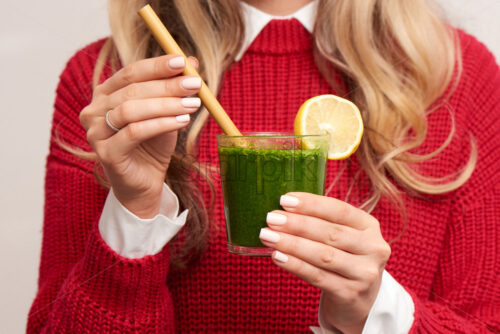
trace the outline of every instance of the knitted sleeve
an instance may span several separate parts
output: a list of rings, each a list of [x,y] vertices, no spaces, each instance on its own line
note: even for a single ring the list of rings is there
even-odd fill
[[[430,300],[423,300],[411,293],[415,304],[415,318],[411,333],[483,333],[500,332],[500,149],[500,70],[492,54],[481,44],[471,37],[464,34],[461,39],[464,52],[461,97],[464,107],[462,113],[469,130],[476,140],[478,148],[478,162],[474,173],[465,185],[454,196],[454,204],[440,261]]]
[[[100,41],[81,50],[69,61],[60,78],[55,103],[50,148],[46,168],[43,238],[39,272],[38,291],[28,317],[28,333],[129,333],[134,332],[169,333],[174,331],[172,302],[166,283],[169,260],[168,246],[156,255],[133,260],[120,257],[107,246],[100,236],[97,225],[107,192],[96,183],[92,172],[93,164],[76,157],[62,148],[58,142],[62,142],[88,151],[90,148],[86,141],[86,135],[78,120],[79,112],[90,103],[92,94],[91,81],[95,61],[104,41]]]

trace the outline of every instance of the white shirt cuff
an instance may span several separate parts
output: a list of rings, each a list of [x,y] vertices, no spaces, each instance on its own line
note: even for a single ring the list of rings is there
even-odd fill
[[[413,301],[410,295],[406,291],[388,272],[384,270],[382,277],[381,285],[375,301],[370,311],[363,329],[362,334],[367,334],[392,333],[397,334],[408,333],[411,328],[413,323],[415,310]],[[318,320],[321,327],[310,327],[314,334],[326,334],[339,333],[341,332],[328,324],[322,315],[321,302],[320,300],[320,308],[318,314]]]
[[[152,219],[142,219],[133,214],[120,203],[115,196],[111,188],[109,192],[99,222],[99,230],[103,239],[110,248],[123,257],[134,259],[159,253],[162,249],[178,232],[184,225],[186,221],[188,209],[178,216],[179,206],[178,198],[168,186],[164,184],[162,192],[160,213]]]

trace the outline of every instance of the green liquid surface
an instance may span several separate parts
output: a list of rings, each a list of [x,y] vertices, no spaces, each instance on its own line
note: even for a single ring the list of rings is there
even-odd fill
[[[218,147],[219,155],[228,241],[232,245],[252,247],[262,247],[259,237],[260,229],[267,226],[266,221],[267,213],[276,209],[281,209],[279,202],[280,196],[288,192],[295,191],[323,194],[325,178],[326,158],[326,151],[321,149],[299,150],[285,150],[259,149],[235,147]]]

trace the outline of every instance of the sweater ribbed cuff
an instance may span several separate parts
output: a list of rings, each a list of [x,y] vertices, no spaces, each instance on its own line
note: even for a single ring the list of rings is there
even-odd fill
[[[91,232],[85,253],[78,270],[82,271],[78,275],[83,289],[90,294],[98,294],[95,299],[103,302],[106,309],[121,313],[128,313],[132,310],[138,310],[155,313],[160,305],[170,302],[170,297],[167,289],[166,282],[169,264],[169,252],[167,246],[158,254],[137,259],[129,259],[122,257],[109,248],[99,234],[97,227],[94,227]]]
[[[411,296],[415,306],[414,319],[413,324],[408,334],[417,334],[452,333],[456,333],[453,329],[455,325],[453,320],[444,318],[440,319],[427,307],[421,299],[412,292],[408,291]],[[450,322],[448,327],[447,322]]]

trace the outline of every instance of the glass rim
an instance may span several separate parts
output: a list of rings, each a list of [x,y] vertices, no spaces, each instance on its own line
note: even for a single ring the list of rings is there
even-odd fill
[[[242,132],[241,136],[228,135],[223,133],[217,135],[217,138],[225,138],[229,139],[238,138],[278,138],[282,139],[291,138],[318,138],[327,137],[328,135],[327,133],[323,134],[319,134],[297,135],[293,134],[293,132],[266,132],[260,131],[262,132]]]

